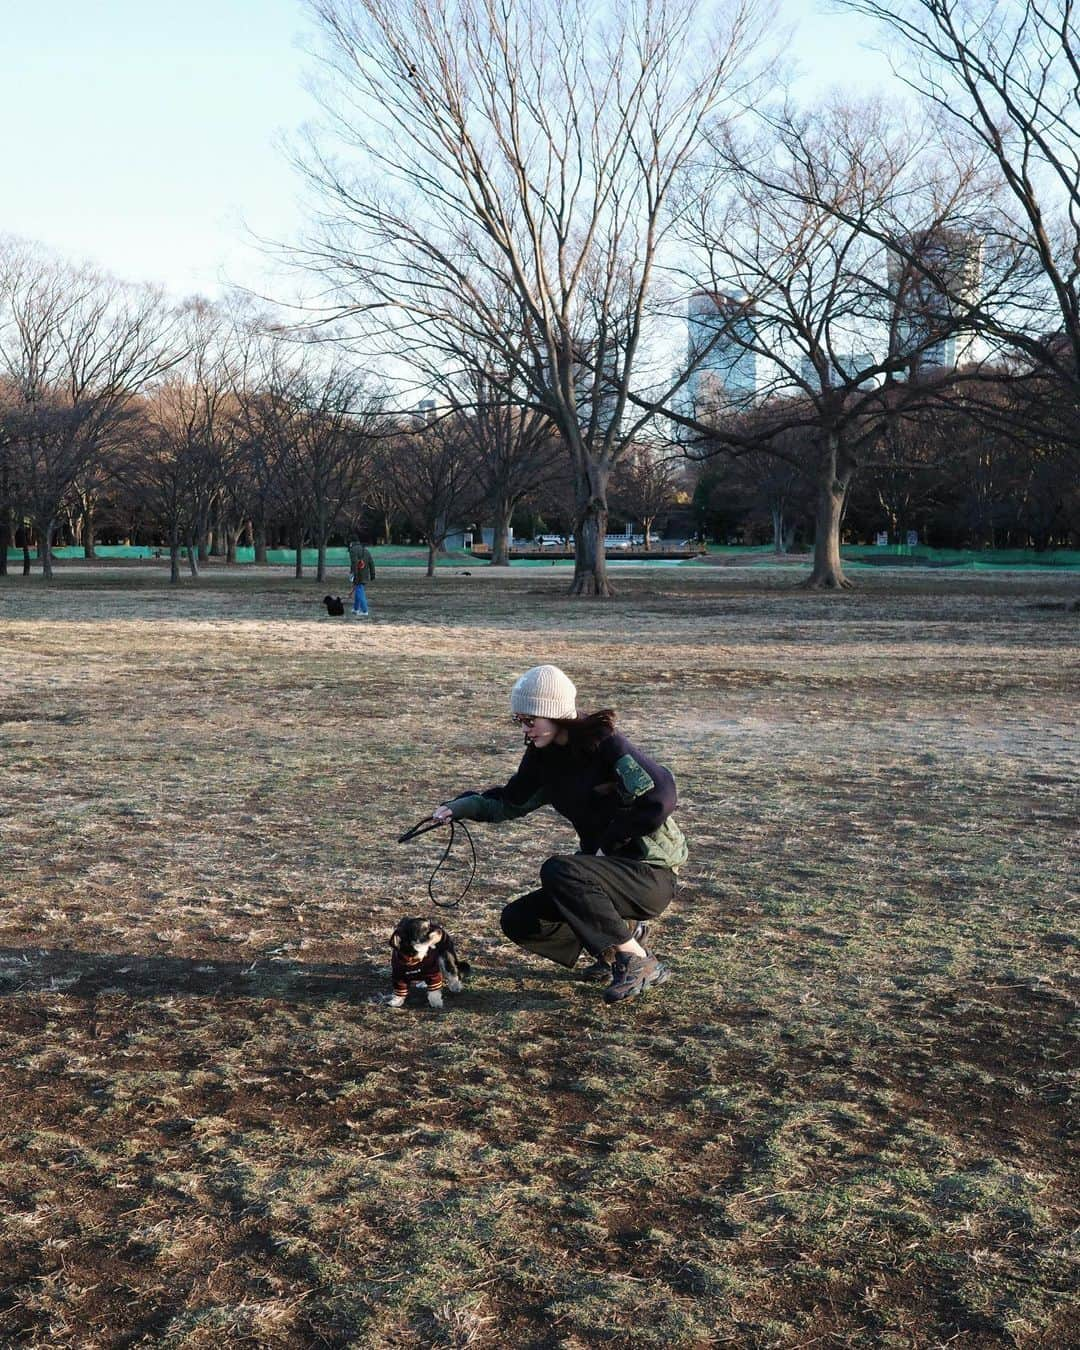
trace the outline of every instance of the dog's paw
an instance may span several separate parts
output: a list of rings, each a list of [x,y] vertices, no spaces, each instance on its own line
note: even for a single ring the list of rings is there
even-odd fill
[[[381,993],[371,997],[369,1001],[371,1005],[382,1007],[391,1007],[398,1008],[404,1006],[407,998],[401,995]]]
[[[456,977],[451,976],[447,976],[445,980],[445,986],[448,992],[452,994],[459,994],[463,989],[462,981]]]
[[[443,1006],[442,994],[440,990],[429,990],[427,996],[429,1006],[434,1009],[442,1010]]]

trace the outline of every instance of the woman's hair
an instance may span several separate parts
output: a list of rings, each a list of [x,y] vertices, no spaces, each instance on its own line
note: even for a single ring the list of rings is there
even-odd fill
[[[607,708],[573,719],[550,719],[561,729],[567,731],[570,746],[574,748],[589,751],[594,749],[614,731],[616,716],[614,709]]]

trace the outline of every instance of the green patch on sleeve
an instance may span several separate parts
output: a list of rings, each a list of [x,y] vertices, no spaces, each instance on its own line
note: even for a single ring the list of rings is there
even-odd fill
[[[621,757],[614,766],[620,788],[620,796],[625,800],[631,800],[646,794],[655,787],[654,780],[632,756],[627,754]]]

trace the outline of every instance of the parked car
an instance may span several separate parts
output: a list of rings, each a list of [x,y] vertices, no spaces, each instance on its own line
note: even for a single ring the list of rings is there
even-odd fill
[[[542,548],[561,548],[566,546],[567,542],[562,535],[542,535],[537,538],[535,542]]]

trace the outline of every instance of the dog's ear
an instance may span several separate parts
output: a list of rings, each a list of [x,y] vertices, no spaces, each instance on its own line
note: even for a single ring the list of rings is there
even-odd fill
[[[401,944],[401,935],[399,930],[395,929],[391,937],[389,945],[393,948],[399,948]]]
[[[429,926],[428,941],[437,945],[444,940],[445,934],[440,926],[433,924]]]

